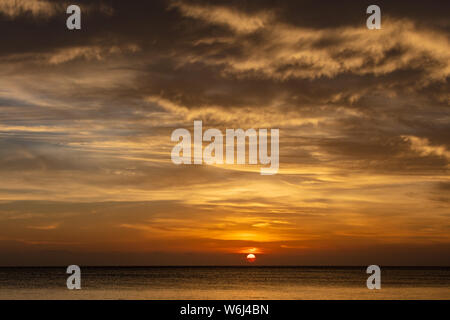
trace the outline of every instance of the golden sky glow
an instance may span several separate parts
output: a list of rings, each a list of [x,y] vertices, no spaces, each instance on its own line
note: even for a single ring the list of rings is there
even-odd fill
[[[61,23],[66,15],[62,1],[0,0],[0,6],[0,190],[0,265],[41,264],[241,264],[243,254],[254,253],[259,264],[418,264],[425,265],[450,264],[449,160],[450,156],[449,73],[450,50],[448,17],[441,8],[431,20],[428,10],[412,0],[407,9],[397,4],[382,3],[382,31],[365,29],[365,9],[355,5],[339,6],[339,1],[329,2],[330,11],[308,1],[286,1],[275,9],[269,0],[240,5],[238,1],[150,1],[139,3],[81,1],[83,30],[71,33]],[[280,168],[277,175],[260,176],[260,165],[175,166],[171,161],[171,132],[179,127],[193,131],[193,120],[203,120],[203,128],[280,128]]]

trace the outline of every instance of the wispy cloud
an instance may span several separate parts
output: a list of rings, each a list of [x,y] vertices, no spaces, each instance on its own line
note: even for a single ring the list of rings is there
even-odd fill
[[[27,228],[31,229],[47,231],[48,230],[53,230],[58,228],[59,226],[59,224],[52,224],[50,225],[34,226],[28,226]]]
[[[403,136],[404,139],[410,142],[412,150],[417,152],[423,156],[428,156],[433,155],[445,158],[445,159],[450,160],[450,151],[443,145],[431,145],[428,139],[412,136]]]
[[[44,0],[2,0],[0,3],[0,12],[8,16],[13,18],[22,14],[29,13],[35,16],[49,17],[56,14],[58,5],[54,3]]]

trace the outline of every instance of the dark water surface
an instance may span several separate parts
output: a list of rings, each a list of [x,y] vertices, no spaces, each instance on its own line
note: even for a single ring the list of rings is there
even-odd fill
[[[367,275],[364,267],[82,267],[82,290],[68,290],[66,286],[67,275],[64,268],[30,267],[10,268],[0,268],[0,299],[450,299],[450,267],[382,267],[381,290],[369,290],[366,286]]]

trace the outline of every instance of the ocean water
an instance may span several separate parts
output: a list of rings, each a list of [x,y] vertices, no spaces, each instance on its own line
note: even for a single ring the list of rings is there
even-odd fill
[[[12,268],[4,267],[0,269],[0,299],[167,299],[171,300],[186,299],[355,299],[450,299],[450,268],[432,267],[423,268],[409,267],[382,267],[381,290],[369,290],[366,286],[367,275],[364,267],[81,267],[81,290],[67,290],[66,280],[69,275],[65,273],[65,268],[29,267]]]

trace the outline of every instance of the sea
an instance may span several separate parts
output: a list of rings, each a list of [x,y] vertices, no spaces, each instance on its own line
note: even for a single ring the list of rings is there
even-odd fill
[[[81,267],[81,290],[68,290],[66,282],[70,275],[66,273],[66,267],[0,267],[0,299],[5,300],[30,299],[35,300],[49,299],[106,300],[136,299],[153,300],[259,300],[309,300],[313,299],[338,300],[362,300],[383,299],[418,300],[427,299],[446,300],[450,299],[450,267],[381,267],[381,289],[367,289],[366,280],[370,275],[366,273],[366,267],[181,267]]]

